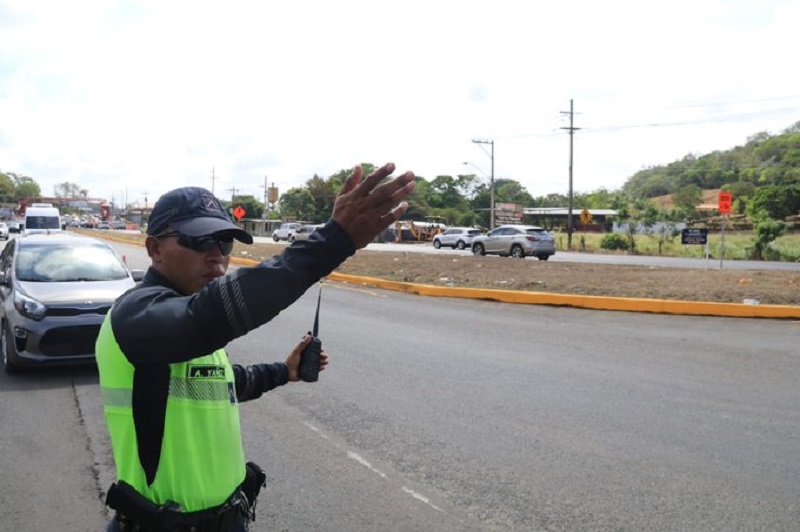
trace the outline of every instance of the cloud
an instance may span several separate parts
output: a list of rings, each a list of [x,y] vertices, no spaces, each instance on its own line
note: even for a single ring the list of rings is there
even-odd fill
[[[195,184],[221,191],[233,188],[261,198],[265,175],[284,192],[316,174],[326,176],[361,162],[382,163],[390,160],[423,176],[465,173],[464,160],[488,174],[492,161],[471,139],[495,139],[495,176],[519,180],[533,195],[567,191],[569,144],[567,114],[571,98],[575,104],[574,173],[576,191],[618,187],[643,165],[665,164],[684,155],[734,147],[759,130],[777,132],[800,118],[799,76],[787,61],[800,11],[798,0],[758,3],[700,0],[654,4],[630,1],[549,3],[512,0],[490,4],[469,0],[457,3],[410,1],[390,4],[352,0],[329,2],[309,0],[280,4],[248,2],[52,2],[13,0],[0,4],[0,169],[32,175],[46,192],[67,179],[100,196],[156,196],[175,186]]]

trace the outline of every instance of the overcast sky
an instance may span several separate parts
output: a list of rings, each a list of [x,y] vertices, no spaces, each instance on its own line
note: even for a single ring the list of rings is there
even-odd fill
[[[800,22],[800,0],[612,0],[538,1],[534,0],[272,1],[74,1],[0,0],[0,170],[34,177],[48,196],[59,182],[75,182],[95,197],[150,204],[171,187],[201,185],[228,200],[233,192],[263,197],[265,179],[283,192],[317,174],[324,177],[362,162],[392,162],[425,178],[472,173],[488,178],[492,171],[489,146],[472,143],[473,139],[494,140],[494,176],[518,180],[535,196],[569,191],[569,105],[574,99],[574,191],[616,189],[642,167],[669,163],[688,154],[730,149],[761,130],[776,134],[800,119],[800,71],[797,60],[797,29]]]

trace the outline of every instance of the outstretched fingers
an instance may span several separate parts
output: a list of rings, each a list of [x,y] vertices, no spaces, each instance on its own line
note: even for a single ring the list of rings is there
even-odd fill
[[[415,186],[414,178],[412,172],[407,172],[391,182],[382,186],[373,193],[369,198],[376,210],[383,212],[395,206],[409,195]]]
[[[408,208],[408,202],[402,202],[393,209],[384,215],[380,219],[380,224],[382,227],[386,227],[392,224],[401,218]]]
[[[414,181],[414,174],[411,172],[406,172],[375,189],[370,196],[370,199],[377,204],[388,202],[396,203],[403,196],[407,195],[413,189]],[[398,193],[403,195],[398,199]]]
[[[394,163],[387,163],[375,170],[365,178],[357,188],[356,193],[362,196],[366,196],[370,194],[376,186],[380,183],[396,169]]]
[[[349,192],[354,189],[360,184],[362,175],[362,170],[361,166],[356,166],[350,174],[346,179],[341,189],[340,193],[344,194]]]

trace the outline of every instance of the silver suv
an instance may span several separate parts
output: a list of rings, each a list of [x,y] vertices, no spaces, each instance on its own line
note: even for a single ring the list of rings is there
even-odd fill
[[[524,258],[528,256],[535,256],[540,260],[546,261],[551,256],[555,254],[555,241],[553,235],[541,227],[525,225],[502,225],[484,235],[480,235],[473,240],[472,249],[474,255],[497,254],[503,256],[510,256],[516,258]]]
[[[447,246],[461,250],[471,246],[474,238],[482,233],[480,230],[472,227],[450,227],[442,233],[435,236],[433,240],[433,245],[437,250],[443,246]]]
[[[275,243],[281,240],[286,240],[291,241],[291,238],[295,230],[303,224],[292,222],[288,223],[284,223],[277,229],[273,231],[272,237]]]
[[[307,240],[310,235],[315,231],[320,228],[324,226],[324,224],[304,224],[295,229],[288,239],[291,244],[298,240]]]

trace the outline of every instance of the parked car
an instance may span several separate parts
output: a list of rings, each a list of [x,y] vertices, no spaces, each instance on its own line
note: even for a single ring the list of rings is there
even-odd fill
[[[272,237],[275,242],[278,242],[282,240],[290,240],[290,236],[294,233],[294,231],[303,224],[291,222],[289,223],[284,223],[277,229],[273,232]]]
[[[288,240],[293,243],[298,240],[305,240],[315,231],[319,228],[323,227],[324,224],[303,224],[296,229],[291,235]]]
[[[6,372],[11,373],[23,366],[38,366],[94,362],[95,342],[104,317],[117,297],[143,278],[145,270],[130,270],[110,245],[98,239],[67,233],[55,233],[29,236],[9,241],[0,255],[0,357]]]
[[[9,229],[8,225],[4,222],[0,222],[0,238],[4,240],[8,240],[9,236]]]
[[[455,248],[462,250],[471,246],[474,238],[482,233],[479,229],[471,227],[450,227],[440,234],[434,236],[433,241],[434,248],[439,249],[444,246]]]
[[[8,220],[10,221],[6,222],[9,230],[9,233],[20,233],[21,231],[20,223],[18,221],[12,220]]]
[[[103,221],[102,221],[97,224],[96,228],[100,230],[108,230],[110,229],[110,225],[109,222]]]
[[[528,256],[535,256],[540,260],[546,261],[551,256],[555,254],[555,240],[552,234],[539,226],[519,225],[505,225],[498,227],[486,234],[475,237],[472,244],[473,255],[497,254],[503,256],[510,256],[516,258],[524,258]]]

